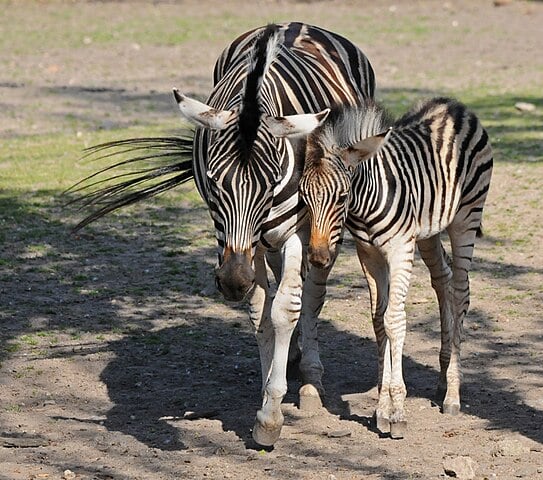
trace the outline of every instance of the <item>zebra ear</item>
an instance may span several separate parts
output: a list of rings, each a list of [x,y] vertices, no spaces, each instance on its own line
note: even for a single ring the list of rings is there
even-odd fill
[[[173,93],[184,118],[198,126],[215,130],[223,130],[233,121],[237,118],[238,114],[237,110],[218,110],[198,101],[181,94],[178,90],[174,88]]]
[[[330,111],[331,110],[328,108],[316,114],[301,114],[286,116],[280,116],[276,117],[270,116],[264,116],[263,120],[275,137],[287,137],[292,138],[294,137],[308,135],[325,121]]]
[[[386,132],[370,137],[368,137],[354,144],[343,152],[343,160],[346,165],[350,167],[355,167],[360,163],[372,157],[385,145],[389,138],[393,128],[389,128]]]

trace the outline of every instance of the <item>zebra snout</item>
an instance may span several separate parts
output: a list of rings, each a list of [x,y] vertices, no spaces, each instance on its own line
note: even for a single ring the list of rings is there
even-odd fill
[[[242,301],[253,287],[255,282],[255,274],[247,255],[235,253],[230,255],[216,271],[216,276],[215,280],[218,289],[223,295],[226,300],[231,301],[238,302]]]
[[[314,246],[310,244],[308,247],[308,258],[310,263],[317,268],[323,269],[328,267],[330,263],[331,259],[330,250],[327,245],[322,245]]]

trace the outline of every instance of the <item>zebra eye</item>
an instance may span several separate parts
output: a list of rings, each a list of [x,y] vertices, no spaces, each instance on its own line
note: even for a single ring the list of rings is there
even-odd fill
[[[344,204],[348,197],[348,193],[344,193],[339,196],[337,202],[339,204]]]
[[[207,171],[206,173],[207,177],[215,182],[215,183],[218,182],[219,178],[219,175],[211,171]]]

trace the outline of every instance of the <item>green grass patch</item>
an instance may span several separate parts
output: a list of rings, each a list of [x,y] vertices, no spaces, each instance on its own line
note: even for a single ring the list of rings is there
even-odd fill
[[[396,117],[403,115],[418,101],[436,96],[449,96],[457,99],[465,104],[476,113],[489,135],[494,151],[494,161],[539,163],[543,161],[543,99],[539,92],[532,91],[498,94],[494,93],[490,94],[486,93],[491,88],[480,87],[460,92],[433,92],[428,90],[414,89],[384,89],[378,93],[378,100]],[[534,111],[528,112],[522,112],[516,109],[515,105],[520,102],[531,103],[536,107]]]

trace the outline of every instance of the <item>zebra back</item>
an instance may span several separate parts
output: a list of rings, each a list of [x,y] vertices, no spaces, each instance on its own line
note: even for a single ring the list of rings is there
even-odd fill
[[[488,136],[475,114],[458,101],[447,98],[435,98],[419,104],[394,123],[387,141],[372,160],[362,163],[355,172],[352,185],[354,195],[351,203],[350,228],[358,233],[362,231],[370,234],[372,241],[380,243],[396,235],[412,235],[417,238],[429,238],[448,227],[461,209],[466,217],[473,217],[472,229],[479,231],[483,203],[488,191],[492,167],[492,153]],[[378,192],[379,204],[369,198]],[[365,218],[363,230],[358,219]],[[381,183],[376,188],[376,178],[381,178]]]

